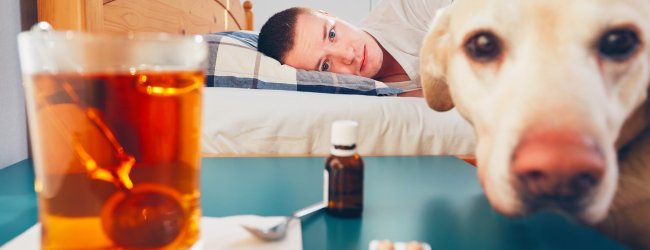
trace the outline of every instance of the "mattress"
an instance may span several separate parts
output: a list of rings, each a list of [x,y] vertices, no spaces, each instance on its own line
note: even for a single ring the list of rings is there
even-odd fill
[[[385,97],[329,94],[270,90],[226,88],[204,88],[201,148],[204,155],[328,155],[331,146],[330,141],[331,123],[337,120],[356,120],[359,124],[357,149],[361,155],[462,155],[473,154],[475,146],[475,138],[471,126],[453,109],[447,112],[437,112],[429,109],[423,98],[405,97]]]

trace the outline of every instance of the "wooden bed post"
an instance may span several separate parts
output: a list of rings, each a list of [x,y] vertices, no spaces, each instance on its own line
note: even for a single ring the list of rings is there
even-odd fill
[[[27,0],[37,2],[38,21],[47,21],[57,30],[75,30],[89,32],[98,32],[121,33],[132,31],[143,32],[157,32],[182,33],[187,30],[189,34],[208,33],[230,30],[253,30],[252,0],[100,0]]]
[[[252,31],[253,29],[253,14],[252,9],[253,5],[251,1],[250,0],[246,0],[245,2],[244,0],[243,6],[245,14],[246,22],[245,26],[245,30],[249,30]]]
[[[102,6],[104,2],[111,2],[106,0],[67,0],[63,1],[55,0],[37,0],[38,21],[48,21],[55,29],[66,30],[101,31],[103,27],[102,23],[103,19],[102,12]]]

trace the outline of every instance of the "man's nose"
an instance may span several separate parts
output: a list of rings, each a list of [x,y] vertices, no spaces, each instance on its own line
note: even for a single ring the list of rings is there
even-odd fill
[[[353,63],[355,58],[354,48],[351,46],[341,45],[340,45],[332,47],[331,53],[330,51],[332,57],[341,63],[347,65],[349,65]]]

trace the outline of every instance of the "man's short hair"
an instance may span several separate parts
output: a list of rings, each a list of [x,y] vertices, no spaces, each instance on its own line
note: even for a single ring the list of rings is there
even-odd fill
[[[259,34],[258,45],[258,50],[266,55],[284,63],[286,54],[294,47],[294,37],[296,24],[298,15],[305,13],[309,13],[311,10],[307,8],[299,7],[293,7],[277,13],[272,16],[262,27]]]

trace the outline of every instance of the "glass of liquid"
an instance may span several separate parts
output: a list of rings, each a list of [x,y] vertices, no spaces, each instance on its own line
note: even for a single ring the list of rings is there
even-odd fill
[[[200,202],[199,182],[200,162],[199,136],[200,132],[202,87],[204,82],[203,68],[208,48],[200,37],[158,34],[136,35],[132,34],[116,35],[53,31],[47,23],[39,23],[32,30],[21,33],[18,39],[35,173],[35,188],[38,195],[39,217],[42,226],[41,249],[190,249],[199,237]]]

